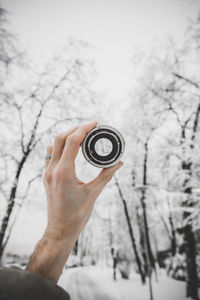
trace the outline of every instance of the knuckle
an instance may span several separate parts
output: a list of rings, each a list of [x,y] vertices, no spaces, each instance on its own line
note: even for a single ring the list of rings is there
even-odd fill
[[[69,170],[67,167],[66,163],[65,165],[59,165],[55,168],[53,176],[54,176],[56,182],[59,181],[63,179],[68,181],[69,183],[70,178],[71,178]]]
[[[55,136],[55,143],[59,143],[63,141],[63,135],[59,135]]]
[[[52,145],[48,145],[46,148],[46,152],[49,153],[52,151],[53,146]]]
[[[112,178],[112,174],[110,173],[106,173],[105,175],[104,173],[104,178],[106,182],[110,181]]]
[[[82,135],[86,135],[88,132],[88,131],[86,127],[82,127],[80,130],[80,134]]]
[[[67,139],[68,143],[72,145],[73,145],[77,143],[77,139],[74,135],[70,135]]]
[[[46,183],[50,183],[52,180],[52,174],[51,170],[47,170],[46,172],[45,170],[44,176],[44,180]]]
[[[54,172],[54,176],[56,181],[58,181],[63,177],[64,171],[62,167],[57,168]]]

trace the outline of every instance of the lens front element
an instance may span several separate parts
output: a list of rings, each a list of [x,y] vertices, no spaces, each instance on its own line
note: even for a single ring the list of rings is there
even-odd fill
[[[106,168],[115,165],[120,159],[123,154],[125,146],[124,140],[121,134],[114,128],[110,126],[103,125],[95,127],[92,131],[87,134],[83,142],[82,147],[83,154],[87,161],[93,165],[97,167]]]

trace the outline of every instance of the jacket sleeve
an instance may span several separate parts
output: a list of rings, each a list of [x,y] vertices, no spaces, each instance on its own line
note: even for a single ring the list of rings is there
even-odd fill
[[[53,282],[41,276],[31,272],[22,270],[22,269],[14,267],[8,268],[0,268],[0,299],[5,300],[47,300],[70,300],[69,294],[62,288]]]

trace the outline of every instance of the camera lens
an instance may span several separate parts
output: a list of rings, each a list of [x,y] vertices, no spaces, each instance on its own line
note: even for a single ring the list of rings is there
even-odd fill
[[[106,168],[114,165],[118,163],[122,156],[125,148],[125,143],[121,133],[111,126],[102,125],[96,127],[91,131],[87,134],[82,144],[82,151],[85,158],[88,162],[94,166],[102,168]]]

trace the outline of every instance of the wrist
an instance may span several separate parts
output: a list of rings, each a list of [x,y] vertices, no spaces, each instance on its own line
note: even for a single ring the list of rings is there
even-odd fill
[[[78,226],[79,223],[77,219],[68,221],[67,223],[61,219],[53,217],[49,219],[48,222],[44,235],[44,237],[63,243],[67,243],[68,244],[72,243],[73,245],[77,239],[79,235],[81,230],[81,226]]]
[[[55,282],[57,282],[62,272],[64,266],[68,258],[75,243],[75,240],[71,238],[67,239],[66,235],[59,234],[55,231],[50,230],[48,226],[43,236],[36,246],[33,254],[28,265],[27,266],[27,270],[40,275]]]

